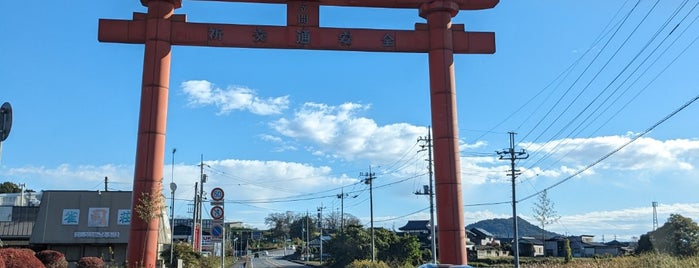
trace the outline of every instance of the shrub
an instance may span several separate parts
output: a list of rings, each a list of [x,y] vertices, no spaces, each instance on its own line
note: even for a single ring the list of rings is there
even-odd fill
[[[37,253],[36,256],[47,268],[68,268],[68,263],[65,258],[64,254],[58,251],[52,250],[44,250]]]
[[[104,264],[103,260],[97,257],[82,257],[77,263],[77,267],[80,268],[104,268]]]
[[[0,256],[2,256],[4,260],[4,268],[30,268],[43,267],[44,265],[35,256],[34,252],[29,249],[5,248],[0,248]]]
[[[369,260],[354,260],[353,262],[349,264],[346,268],[389,268],[389,266],[385,263],[381,261],[376,262],[372,262]]]

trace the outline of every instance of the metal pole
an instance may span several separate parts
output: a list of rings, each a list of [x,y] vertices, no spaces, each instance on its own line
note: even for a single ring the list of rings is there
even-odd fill
[[[416,195],[428,195],[430,203],[430,216],[431,244],[432,263],[437,264],[436,245],[436,232],[434,216],[434,198],[435,194],[433,184],[432,156],[432,148],[431,127],[428,127],[428,134],[427,138],[419,137],[418,142],[423,140],[426,144],[421,146],[422,148],[418,152],[424,151],[426,146],[428,151],[428,163],[429,185],[425,185],[422,193],[418,191],[415,192]]]
[[[172,192],[171,211],[171,243],[170,248],[171,246],[170,259],[170,267],[173,267],[174,247],[174,217],[175,219],[174,212],[174,199],[175,191],[177,186],[174,182],[174,158],[175,156],[176,148],[173,148],[172,154],[171,177],[171,182],[170,187]],[[106,185],[107,177],[105,177],[105,192],[106,190]]]
[[[435,194],[433,186],[433,182],[432,159],[432,146],[431,131],[431,127],[428,131],[428,140],[427,138],[428,146],[428,163],[429,181],[429,185],[430,213],[430,221],[432,238],[431,241],[431,247],[433,263],[435,264],[437,263],[436,242],[436,232],[434,216],[434,203],[433,199]]]
[[[197,227],[198,223],[197,219],[198,211],[198,182],[195,182],[195,189],[193,210],[192,227],[191,231],[192,243],[192,248],[196,251],[198,247],[198,234]]]
[[[175,197],[174,199],[176,188],[177,190],[177,185],[173,182],[172,181],[170,185],[171,193],[171,206],[170,210],[171,218],[171,229],[170,260],[170,267],[173,267],[174,247],[174,203]]]
[[[514,268],[519,268],[519,249],[518,226],[518,222],[516,206],[517,206],[515,181],[519,171],[515,169],[515,160],[528,159],[528,155],[523,148],[520,152],[515,152],[515,147],[514,135],[517,134],[513,132],[509,132],[510,140],[510,147],[496,153],[500,156],[500,160],[511,160],[511,170],[510,170],[512,189],[512,200],[513,222],[514,241],[513,242]]]
[[[375,262],[375,236],[374,232],[373,201],[373,174],[371,171],[371,165],[369,168],[369,179],[368,179],[370,187],[370,217],[371,225],[370,223],[371,231],[371,246],[372,258],[372,262]]]
[[[319,238],[320,248],[320,257],[319,259],[320,261],[321,266],[323,262],[323,240],[322,242],[323,234],[323,230],[322,221],[323,221],[322,217],[323,209],[322,204],[321,202],[321,207],[318,208],[319,212],[319,222],[320,234]]]
[[[221,268],[225,268],[225,248],[226,234],[225,221],[223,224],[223,229],[221,247],[222,264]]]
[[[511,163],[511,173],[512,195],[512,204],[514,232],[514,243],[513,247],[514,255],[514,267],[519,268],[519,249],[518,228],[518,224],[516,204],[515,179],[515,161],[513,156]],[[514,152],[514,148],[511,148],[511,151]]]
[[[206,181],[206,174],[203,173],[203,166],[204,168],[203,159],[203,154],[201,155],[200,170],[200,183],[198,209],[199,231],[198,230],[199,240],[199,252],[201,253],[203,250],[203,221],[202,212],[203,206],[204,184]]]

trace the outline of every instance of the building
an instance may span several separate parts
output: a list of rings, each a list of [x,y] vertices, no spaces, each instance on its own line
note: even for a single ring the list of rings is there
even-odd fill
[[[507,256],[509,255],[509,252],[503,251],[499,240],[493,235],[489,232],[481,228],[472,228],[466,231],[467,239],[467,251],[469,255],[469,258],[483,259],[485,258]]]
[[[483,246],[488,245],[500,245],[500,241],[496,239],[494,235],[493,235],[489,232],[481,228],[471,228],[467,234],[468,239],[477,245]]]
[[[38,250],[45,249],[55,250],[63,253],[69,263],[74,264],[83,256],[100,257],[108,264],[121,265],[126,262],[126,252],[129,236],[131,216],[132,191],[43,191],[39,210],[29,243]],[[170,230],[164,205],[160,214],[160,230],[158,238],[159,252],[163,244],[170,244]]]
[[[416,237],[420,243],[420,248],[422,249],[431,248],[431,238],[432,240],[430,221],[428,220],[411,220],[406,223],[406,225],[398,228],[402,232]]]
[[[0,194],[0,245],[8,247],[30,247],[29,241],[36,219],[39,209],[39,199],[41,195],[33,192],[15,193]]]
[[[527,256],[531,257],[544,256],[544,242],[538,239],[531,237],[523,237],[518,240],[519,242],[519,252],[520,256]]]

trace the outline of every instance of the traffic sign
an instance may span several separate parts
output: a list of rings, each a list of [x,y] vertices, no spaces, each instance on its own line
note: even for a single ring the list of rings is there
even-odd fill
[[[211,233],[212,237],[217,238],[218,238],[222,237],[223,233],[223,226],[220,224],[213,224],[211,228]]]
[[[212,189],[210,195],[211,193],[211,198],[215,201],[219,201],[223,200],[224,196],[224,191],[220,188],[217,187],[217,188]]]
[[[12,121],[12,108],[10,104],[11,103],[5,102],[0,107],[0,142],[4,141],[9,135],[10,129],[11,131]]]
[[[211,217],[215,220],[219,220],[223,218],[224,216],[224,211],[222,207],[220,206],[215,206],[211,208],[210,213]]]

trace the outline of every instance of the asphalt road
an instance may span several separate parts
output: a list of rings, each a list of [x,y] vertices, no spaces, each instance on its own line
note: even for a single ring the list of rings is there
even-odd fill
[[[269,251],[266,257],[263,252],[260,252],[258,258],[252,258],[251,262],[244,268],[281,268],[304,267],[304,265],[288,261],[283,259],[284,251],[282,250],[277,250],[273,251]],[[291,253],[291,251],[287,251],[287,253]],[[239,267],[233,267],[236,268],[241,268]]]

